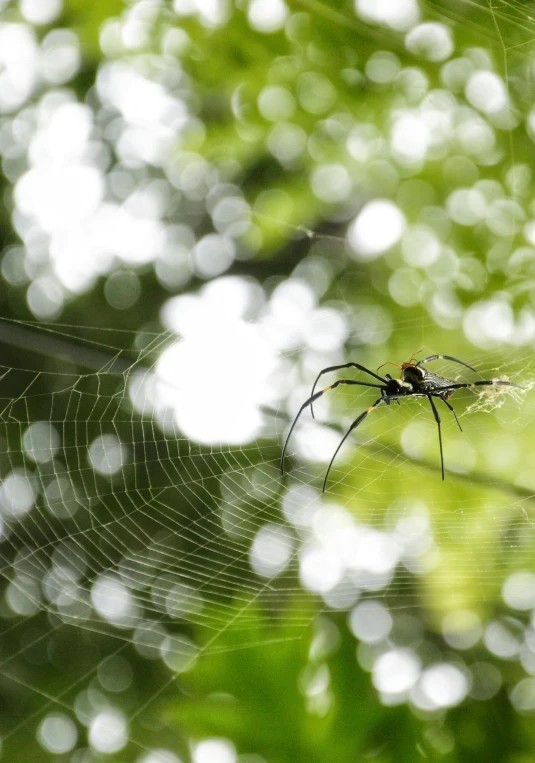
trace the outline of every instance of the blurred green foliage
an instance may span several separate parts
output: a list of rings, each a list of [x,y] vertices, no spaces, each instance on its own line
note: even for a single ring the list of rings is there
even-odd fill
[[[484,404],[461,420],[473,449],[463,450],[453,421],[444,424],[447,481],[440,484],[436,431],[430,412],[410,404],[375,413],[350,456],[335,463],[326,501],[344,508],[359,524],[389,530],[413,505],[427,504],[438,563],[414,576],[402,565],[376,596],[397,616],[410,615],[420,635],[399,648],[420,649],[423,667],[442,661],[469,667],[484,661],[498,667],[504,684],[483,700],[468,696],[458,708],[425,710],[382,702],[370,678],[374,655],[354,657],[359,646],[342,613],[299,589],[299,552],[281,580],[259,580],[248,563],[252,536],[266,521],[284,522],[280,497],[288,484],[321,482],[324,467],[291,462],[290,477],[263,497],[252,491],[237,535],[221,530],[222,476],[250,486],[264,467],[273,483],[288,416],[283,409],[272,412],[270,435],[242,448],[193,443],[164,420],[134,410],[128,393],[131,377],[152,369],[163,347],[174,339],[161,328],[160,309],[172,294],[197,294],[205,279],[195,267],[177,288],[159,279],[151,262],[138,267],[143,297],[134,307],[118,313],[105,297],[105,273],[84,294],[69,293],[61,319],[33,326],[27,285],[40,276],[45,257],[21,285],[4,278],[1,296],[5,327],[0,394],[3,401],[1,475],[29,467],[21,438],[32,421],[54,421],[64,438],[60,458],[34,474],[40,501],[49,477],[62,474],[76,486],[79,509],[73,522],[35,510],[17,524],[2,546],[0,731],[4,758],[12,763],[45,760],[167,763],[148,753],[163,747],[194,763],[196,741],[221,736],[233,743],[240,763],[297,763],[301,761],[495,761],[529,763],[533,758],[533,686],[524,684],[527,699],[512,706],[510,694],[535,671],[518,657],[533,635],[529,609],[512,613],[503,602],[502,583],[514,570],[533,570],[533,401],[517,398],[488,414]],[[532,315],[535,251],[525,227],[534,213],[532,101],[535,24],[530,3],[420,2],[421,21],[441,22],[451,32],[460,66],[495,73],[506,82],[508,108],[496,115],[476,111],[445,62],[408,51],[405,32],[359,18],[354,3],[288,1],[286,21],[269,34],[253,28],[249,3],[221,3],[222,23],[203,21],[202,4],[180,8],[180,2],[65,2],[59,18],[34,30],[40,40],[54,27],[72,29],[79,37],[82,61],[68,88],[105,123],[106,109],[99,107],[94,85],[106,64],[120,60],[162,83],[168,75],[192,116],[161,167],[149,161],[129,167],[135,188],[170,179],[169,222],[189,225],[198,239],[215,228],[206,199],[216,185],[233,186],[249,206],[251,224],[236,239],[237,255],[228,273],[259,280],[269,297],[283,280],[324,265],[330,275],[321,301],[344,315],[351,327],[346,354],[373,369],[385,361],[400,363],[420,347],[480,361],[483,376],[505,375],[531,385],[533,338],[516,339]],[[209,602],[203,613],[177,622],[160,614],[172,635],[184,635],[199,646],[200,658],[190,671],[176,675],[158,656],[141,651],[131,628],[114,627],[90,608],[70,619],[59,615],[48,600],[33,611],[14,613],[7,592],[16,573],[44,585],[54,552],[65,543],[88,560],[83,581],[86,592],[98,574],[118,569],[125,558],[142,571],[132,597],[148,620],[159,610],[149,586],[179,568]],[[347,225],[374,198],[389,198],[402,211],[408,227],[430,230],[441,248],[437,260],[414,259],[414,248],[399,242],[376,257],[366,257],[346,240]],[[129,744],[107,755],[89,749],[80,693],[97,709],[111,702],[96,674],[114,653],[126,657],[133,669],[133,684],[116,699],[129,723]],[[513,655],[499,657],[480,638],[469,650],[456,649],[443,638],[443,616],[460,608],[475,612],[483,623],[498,620],[520,645]],[[391,146],[396,120],[403,114],[428,114],[436,149],[418,161],[403,161]],[[492,299],[511,308],[513,329],[500,343],[462,329],[469,310]],[[131,463],[114,478],[95,474],[86,456],[94,437],[112,432],[131,447]],[[35,740],[40,720],[53,710],[75,718],[81,752],[51,753]],[[5,156],[4,208],[0,222],[0,241],[12,245],[21,228]],[[475,188],[487,210],[469,224],[459,221],[448,205],[455,190]],[[371,404],[368,393],[337,396],[330,411],[334,431]],[[288,351],[295,383],[308,386],[320,353]],[[375,308],[390,326],[382,341],[365,342],[366,323],[358,317]],[[197,197],[174,179],[200,163],[206,168],[206,189]],[[487,151],[459,139],[460,125],[474,123],[493,137]],[[370,76],[369,61],[379,53],[395,73],[384,80]],[[111,127],[102,139],[110,154],[103,173],[121,166]],[[26,23],[19,3],[1,8],[5,21]],[[463,392],[454,399],[460,414],[474,399]],[[54,86],[44,83],[29,98],[34,105]],[[417,443],[399,445],[402,430]],[[519,455],[505,458],[516,442]]]

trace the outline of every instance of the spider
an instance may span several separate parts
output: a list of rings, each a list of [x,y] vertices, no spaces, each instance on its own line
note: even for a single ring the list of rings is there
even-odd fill
[[[395,365],[401,369],[400,379],[394,379],[390,374],[380,375],[355,362],[325,368],[319,373],[314,383],[311,396],[301,406],[290,428],[284,444],[281,456],[281,474],[284,475],[284,459],[290,437],[303,410],[310,405],[313,418],[313,403],[325,393],[342,385],[355,385],[380,389],[380,397],[354,420],[340,442],[330,462],[324,479],[322,492],[324,492],[332,465],[338,453],[349,434],[359,426],[370,413],[382,403],[389,405],[393,400],[399,404],[400,399],[411,397],[428,398],[438,430],[442,480],[444,480],[444,466],[441,429],[441,420],[434,399],[439,399],[450,409],[461,432],[463,432],[455,411],[448,401],[455,391],[462,388],[497,385],[514,387],[520,389],[524,388],[507,381],[495,380],[484,380],[467,383],[456,383],[425,368],[424,364],[441,359],[457,363],[476,373],[476,370],[463,361],[447,355],[431,355],[416,363],[412,362],[418,353],[414,353],[409,361],[400,365],[389,362],[382,365]],[[323,374],[347,368],[355,368],[374,378],[378,383],[345,379],[338,380],[328,387],[318,392],[314,391],[320,378]]]

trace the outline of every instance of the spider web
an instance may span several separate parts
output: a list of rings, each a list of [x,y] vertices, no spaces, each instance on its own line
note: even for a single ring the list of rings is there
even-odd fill
[[[456,491],[441,492],[436,429],[429,410],[415,399],[377,411],[340,454],[325,494],[320,493],[325,465],[348,422],[368,404],[375,390],[349,390],[330,404],[319,400],[316,423],[304,414],[289,450],[288,475],[282,479],[279,472],[280,449],[296,405],[263,406],[263,432],[250,443],[235,447],[197,445],[183,434],[172,411],[154,407],[154,397],[140,395],[146,381],[154,393],[155,356],[180,341],[165,332],[144,338],[144,348],[133,355],[115,347],[136,344],[136,336],[87,329],[81,342],[70,327],[12,325],[19,347],[24,335],[32,345],[37,334],[42,351],[75,357],[96,368],[83,373],[4,368],[1,380],[3,453],[2,520],[2,577],[13,624],[3,632],[2,675],[14,696],[23,689],[30,693],[30,709],[22,718],[14,711],[12,728],[3,732],[5,748],[59,709],[73,713],[90,728],[109,720],[109,698],[101,707],[107,665],[125,668],[122,659],[131,649],[166,666],[166,678],[153,690],[151,703],[180,683],[180,675],[229,645],[223,637],[229,629],[244,634],[242,646],[257,648],[266,643],[247,635],[260,612],[285,627],[271,632],[270,640],[300,638],[314,616],[310,603],[329,609],[349,609],[363,596],[404,611],[419,605],[414,582],[440,590],[442,573],[449,592],[444,611],[467,605],[467,589],[479,592],[472,604],[481,609],[510,570],[519,568],[532,543],[531,417],[521,394],[461,391],[453,397],[465,435],[444,415],[446,479],[455,483]],[[19,670],[20,661],[37,667],[47,651],[61,665],[57,652],[63,632],[77,632],[81,650],[96,638],[101,648],[83,660],[76,680],[54,693],[45,682]],[[519,368],[513,379],[532,386],[532,354],[509,351],[467,358],[488,379]],[[516,485],[499,476],[496,439],[502,437],[504,453],[520,442],[522,451],[510,457],[525,470]],[[114,718],[131,724],[151,708],[133,701]],[[303,400],[310,391],[300,384],[290,396]],[[493,449],[487,449],[489,418],[495,433]],[[474,514],[478,528],[467,525],[466,513]],[[291,621],[284,604],[292,599]],[[394,330],[406,335],[411,323]],[[452,379],[460,370],[447,364]]]

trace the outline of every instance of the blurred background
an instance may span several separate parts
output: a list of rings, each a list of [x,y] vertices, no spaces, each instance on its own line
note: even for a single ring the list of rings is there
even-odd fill
[[[535,17],[531,3],[454,0],[242,0],[0,0],[0,344],[0,628],[0,757],[10,763],[36,761],[146,763],[286,763],[338,761],[535,761],[535,452],[533,387],[535,330]],[[303,412],[288,444],[285,476],[278,466],[285,437],[320,370],[352,361],[395,377],[402,362],[445,353],[478,370],[440,359],[428,367],[456,383],[498,379],[521,384],[525,391],[495,386],[459,390],[451,400],[463,430],[441,405],[445,476],[442,482],[437,428],[431,409],[418,399],[378,407],[346,441],[321,492],[327,465],[350,424],[377,399],[378,390],[340,386]],[[340,378],[373,382],[365,373],[349,369],[322,377],[320,389]]]

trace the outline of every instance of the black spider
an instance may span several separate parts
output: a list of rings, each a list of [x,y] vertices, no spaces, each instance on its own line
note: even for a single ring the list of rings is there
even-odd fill
[[[389,405],[394,400],[399,403],[399,399],[409,397],[426,397],[429,401],[438,429],[442,476],[444,481],[444,468],[441,429],[441,420],[434,402],[433,398],[440,399],[452,412],[460,431],[462,430],[455,411],[447,400],[459,389],[481,386],[501,385],[524,389],[518,385],[503,380],[485,380],[468,383],[455,383],[424,368],[423,364],[440,359],[448,360],[459,364],[477,373],[475,369],[462,361],[447,355],[432,355],[416,363],[412,362],[414,354],[410,361],[402,364],[400,379],[394,379],[388,373],[383,377],[361,365],[353,362],[326,368],[319,373],[313,386],[311,395],[300,408],[289,430],[281,455],[281,474],[284,475],[284,460],[288,441],[303,410],[310,405],[313,417],[313,403],[325,393],[342,385],[356,385],[379,389],[381,396],[365,411],[359,415],[351,425],[339,444],[329,464],[323,483],[324,492],[330,470],[338,452],[351,432],[358,427],[368,414],[382,403]],[[328,387],[318,392],[314,392],[317,383],[323,374],[346,368],[355,368],[375,378],[379,383],[372,383],[346,379],[338,380]]]

